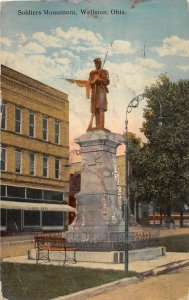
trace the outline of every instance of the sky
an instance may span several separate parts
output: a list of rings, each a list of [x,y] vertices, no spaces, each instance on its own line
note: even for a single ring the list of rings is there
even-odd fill
[[[108,110],[106,114],[105,127],[113,132],[124,133],[126,109],[132,98],[143,92],[145,87],[155,82],[161,73],[167,73],[171,80],[188,79],[189,69],[189,0],[156,0],[146,1],[138,4],[131,10],[131,0],[80,0],[40,1],[1,1],[1,63],[20,72],[68,94],[70,106],[70,149],[78,149],[78,145],[74,144],[74,139],[85,133],[90,119],[90,101],[85,98],[85,89],[67,82],[61,78],[87,79],[90,71],[94,68],[93,59],[100,56],[103,62],[107,50],[108,53],[104,67],[110,73],[110,82],[108,98]],[[134,109],[129,116],[129,130],[141,135],[139,128],[141,127],[143,114],[142,110],[145,106],[145,98],[138,108]],[[73,14],[56,14],[63,11],[75,13]],[[89,14],[82,14],[80,10],[89,10]],[[119,154],[123,154],[124,148],[120,147]],[[100,12],[95,15],[93,10]]]

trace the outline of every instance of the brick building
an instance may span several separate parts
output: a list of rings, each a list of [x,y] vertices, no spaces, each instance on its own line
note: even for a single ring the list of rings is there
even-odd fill
[[[67,213],[64,212],[70,210],[66,203],[69,190],[69,174],[64,166],[67,162],[69,150],[69,110],[68,95],[44,84],[3,65],[1,67],[1,88],[2,92],[1,119],[1,180],[2,222],[1,227],[5,230],[11,230],[14,222],[19,231],[23,231],[47,229],[63,229],[67,223]],[[24,209],[16,209],[16,203],[23,204]],[[50,204],[55,207],[54,211],[48,208]],[[57,205],[61,205],[59,210]],[[11,204],[13,209],[9,208]]]

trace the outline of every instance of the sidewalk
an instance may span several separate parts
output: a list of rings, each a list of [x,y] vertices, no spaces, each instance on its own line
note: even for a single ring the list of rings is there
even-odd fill
[[[185,260],[189,260],[189,253],[183,253],[167,252],[165,256],[160,257],[154,260],[142,261],[137,261],[129,263],[129,270],[131,271],[135,271],[141,273],[146,272],[155,268],[158,267],[171,263],[178,261]],[[66,265],[74,267],[80,267],[89,268],[102,269],[123,270],[124,270],[124,264],[122,263],[118,264],[108,263],[84,262],[77,262],[76,264],[72,263],[67,263]],[[36,264],[36,260],[28,260],[27,256],[18,256],[14,257],[2,258],[3,262],[25,263],[30,264]],[[40,264],[51,265],[62,265],[62,261],[40,261]]]

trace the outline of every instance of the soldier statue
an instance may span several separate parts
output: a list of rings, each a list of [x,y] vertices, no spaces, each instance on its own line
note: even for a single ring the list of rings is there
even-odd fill
[[[107,109],[107,96],[108,90],[107,86],[108,86],[110,82],[109,79],[109,75],[108,71],[102,68],[102,62],[100,58],[95,58],[94,61],[95,67],[96,69],[90,72],[89,77],[89,82],[91,90],[91,117],[90,122],[88,127],[88,131],[92,129],[93,121],[94,117],[95,117],[96,127],[93,129],[104,129],[105,118],[104,114]]]

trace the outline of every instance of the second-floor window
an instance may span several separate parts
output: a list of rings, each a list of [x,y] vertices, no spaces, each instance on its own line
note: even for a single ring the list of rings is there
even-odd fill
[[[60,178],[60,159],[56,158],[55,159],[55,178],[58,179]]]
[[[29,172],[31,176],[34,176],[35,174],[35,154],[33,153],[29,153]]]
[[[29,112],[29,135],[30,137],[34,137],[35,135],[35,116],[34,112]]]
[[[6,127],[6,106],[5,102],[2,102],[1,105],[1,129],[5,129]]]
[[[6,148],[5,147],[1,147],[1,160],[0,167],[1,171],[5,171],[6,169]]]
[[[43,175],[44,177],[48,177],[48,157],[47,156],[43,156]]]
[[[17,107],[15,109],[15,132],[17,133],[21,133],[21,109]]]
[[[42,135],[43,133],[43,140],[46,141],[48,140],[48,118],[45,116],[43,116],[43,128],[42,131],[43,129]]]
[[[21,150],[15,150],[15,172],[17,173],[21,173]]]
[[[58,144],[60,143],[60,123],[57,119],[55,122],[55,143]]]

